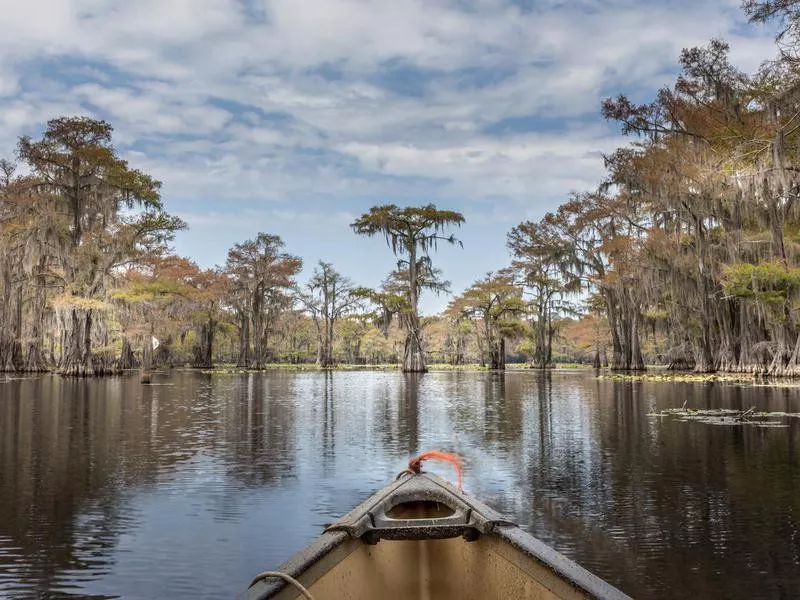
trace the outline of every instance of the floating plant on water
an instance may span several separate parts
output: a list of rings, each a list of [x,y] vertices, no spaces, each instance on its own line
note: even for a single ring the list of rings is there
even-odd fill
[[[710,409],[701,409],[687,408],[685,403],[681,408],[669,408],[656,411],[652,409],[648,416],[652,418],[672,417],[676,420],[687,422],[691,421],[714,425],[741,426],[752,426],[764,428],[783,428],[788,427],[786,420],[790,418],[800,418],[800,413],[793,413],[778,411],[757,411],[754,407],[744,410],[722,408]]]

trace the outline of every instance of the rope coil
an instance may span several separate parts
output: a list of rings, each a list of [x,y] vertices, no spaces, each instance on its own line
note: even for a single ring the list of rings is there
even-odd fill
[[[287,574],[277,571],[265,571],[255,576],[249,587],[251,587],[256,583],[261,580],[269,577],[282,579],[299,590],[304,597],[308,600],[314,600],[314,598],[310,592],[297,580]]]
[[[397,479],[406,474],[417,474],[421,473],[422,463],[428,460],[436,460],[444,462],[448,462],[454,466],[457,476],[457,488],[462,491],[463,473],[463,468],[461,458],[456,454],[439,451],[433,451],[427,451],[422,453],[416,457],[410,459],[408,465],[407,469],[398,474]]]

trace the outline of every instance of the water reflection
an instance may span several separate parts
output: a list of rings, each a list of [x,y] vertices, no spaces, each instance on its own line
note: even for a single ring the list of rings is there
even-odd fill
[[[104,573],[112,560],[112,551],[128,516],[121,511],[125,487],[135,479],[139,486],[153,481],[153,470],[145,469],[133,476],[123,467],[124,455],[135,445],[128,435],[132,409],[120,403],[117,381],[108,381],[96,386],[81,386],[76,382],[46,377],[24,381],[11,381],[3,385],[0,413],[0,535],[5,540],[0,546],[0,590],[45,596],[55,590],[65,593],[80,589],[87,573]]]
[[[298,437],[294,431],[295,421],[293,398],[295,397],[294,378],[280,373],[268,378],[256,373],[245,376],[245,380],[232,386],[223,377],[210,377],[213,399],[229,398],[224,404],[221,454],[227,467],[229,476],[245,487],[260,487],[291,475],[294,469],[295,444]]]
[[[216,598],[234,596],[255,572],[278,563],[318,533],[321,527],[394,477],[410,455],[429,448],[453,449],[466,457],[466,489],[505,512],[537,536],[638,598],[791,597],[800,586],[800,472],[798,468],[798,424],[772,429],[714,426],[647,417],[652,410],[681,406],[800,411],[799,390],[710,385],[619,382],[560,372],[492,374],[458,372],[408,376],[397,373],[272,373],[217,377],[195,373],[178,373],[141,387],[134,377],[82,382],[50,377],[0,381],[0,595],[9,597],[52,596]],[[447,467],[431,467],[451,478]]]
[[[420,388],[424,374],[406,373],[402,377],[396,404],[398,429],[396,439],[400,448],[411,454],[419,451],[419,414],[420,410],[419,401]]]

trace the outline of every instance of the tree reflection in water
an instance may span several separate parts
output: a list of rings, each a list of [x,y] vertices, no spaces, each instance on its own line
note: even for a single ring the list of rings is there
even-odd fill
[[[791,597],[800,586],[800,478],[797,422],[784,429],[728,427],[648,417],[650,411],[679,406],[800,411],[800,390],[732,386],[598,380],[590,373],[514,371],[505,374],[460,372],[417,374],[362,372],[305,373],[271,372],[221,377],[179,372],[142,387],[135,378],[77,381],[48,376],[0,382],[0,596],[19,597],[64,595],[152,597],[230,596],[241,590],[251,574],[279,563],[331,521],[391,479],[412,455],[429,448],[456,451],[466,458],[465,490],[495,506],[545,541],[637,598]],[[448,467],[430,468],[452,478]]]

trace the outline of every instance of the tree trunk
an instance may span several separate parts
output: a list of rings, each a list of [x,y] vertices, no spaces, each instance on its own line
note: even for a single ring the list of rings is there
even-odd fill
[[[193,366],[196,368],[213,368],[213,341],[215,333],[216,323],[212,318],[207,322],[202,324],[199,331],[199,338],[198,343],[194,349],[194,355]]]
[[[537,318],[534,328],[534,350],[531,362],[531,368],[544,369],[551,366],[552,358],[552,340],[554,335],[555,329],[552,325],[549,306],[547,303],[539,306],[537,313]]]
[[[422,333],[418,313],[418,277],[416,259],[416,248],[415,244],[410,244],[409,253],[409,314],[407,320],[407,334],[404,347],[403,372],[427,372],[426,363],[422,341]]]
[[[456,338],[456,342],[454,365],[463,365],[465,361],[464,353],[465,349],[465,341],[463,336],[459,335]]]
[[[632,361],[630,367],[633,370],[644,371],[646,369],[641,351],[641,348],[639,332],[639,309],[633,308],[630,321],[631,325],[630,337],[631,339],[631,357]]]
[[[481,336],[476,329],[476,343],[478,347],[479,363],[481,367],[486,367],[486,354],[484,345],[482,340],[482,336]]]
[[[711,343],[711,326],[712,318],[709,303],[711,292],[706,271],[706,243],[705,232],[701,220],[695,216],[695,224],[698,264],[700,303],[700,336],[695,349],[695,372],[702,373],[715,372]]]
[[[324,340],[320,332],[318,332],[317,339],[316,359],[315,364],[320,367],[325,367],[324,344]]]
[[[239,338],[239,354],[237,362],[237,367],[249,367],[250,365],[249,340],[250,334],[249,330],[250,320],[246,313],[242,313],[240,317]]]
[[[75,307],[65,308],[66,315],[62,315],[62,326],[64,330],[64,339],[63,358],[58,373],[65,376],[90,377],[95,375],[92,359],[91,344],[92,320],[92,310]]]
[[[166,367],[172,370],[173,366],[173,356],[172,351],[173,339],[172,335],[168,335],[166,339],[157,348],[154,353],[153,362],[156,367]]]
[[[100,352],[92,352],[92,364],[95,376],[110,375],[114,375],[120,372],[117,366],[117,362],[112,352],[108,350],[108,334],[106,330],[104,333],[102,345],[105,349]]]
[[[623,308],[618,321],[620,328],[620,333],[619,337],[622,348],[622,359],[621,370],[631,370],[632,358],[631,321]]]
[[[126,370],[134,369],[140,366],[140,364],[133,351],[130,342],[128,338],[123,338],[122,347],[119,363],[119,369]]]
[[[263,366],[263,337],[264,333],[263,328],[263,284],[259,282],[254,292],[252,302],[252,318],[255,368],[260,370]]]
[[[486,331],[488,354],[489,352],[489,365],[492,370],[497,370],[502,369],[502,359],[501,355],[502,339],[499,335],[495,335],[496,333],[493,328],[489,326],[489,321],[485,318],[484,320]]]
[[[784,225],[781,210],[778,206],[776,200],[769,201],[769,207],[768,211],[773,254],[774,257],[780,260],[783,264],[787,264],[787,258],[785,246],[783,229]],[[773,196],[771,193],[767,198]]]
[[[334,362],[332,354],[332,345],[329,339],[325,336],[320,342],[318,361],[318,365],[323,368],[328,368],[334,366]]]
[[[612,355],[611,366],[612,370],[621,370],[625,368],[624,363],[623,351],[618,328],[618,317],[613,295],[610,291],[605,291],[604,296],[606,301],[606,305],[610,330],[612,339]]]
[[[334,327],[334,322],[332,318],[327,320],[326,329],[326,343],[325,354],[326,362],[325,366],[328,367],[334,366],[335,363],[333,353],[334,332],[333,325]],[[352,352],[350,358],[351,362],[355,362],[355,352]]]
[[[34,341],[29,344],[24,366],[23,370],[27,372],[36,373],[48,372],[46,360],[40,343]]]
[[[16,297],[13,326],[13,337],[10,342],[10,346],[7,353],[5,370],[8,372],[18,372],[23,370],[24,363],[22,353],[22,328],[23,314],[22,310],[23,300],[23,285],[16,285]]]
[[[44,329],[46,298],[46,289],[41,285],[37,285],[35,290],[32,311],[30,338],[25,358],[23,369],[28,372],[44,372],[48,370],[46,361],[43,350]],[[37,273],[42,273],[44,269],[44,259],[40,259]]]
[[[3,336],[3,338],[0,342],[0,372],[14,372],[12,357],[13,355],[13,340],[6,336]]]
[[[403,372],[427,372],[427,369],[424,358],[424,351],[420,340],[416,332],[412,331],[408,331],[405,340],[404,349]]]
[[[152,377],[152,337],[152,333],[143,335],[142,350],[142,358],[140,376],[140,383],[145,384],[151,383]]]
[[[701,335],[695,350],[695,364],[694,371],[698,373],[711,373],[715,371],[713,357],[710,342],[710,334],[708,325],[705,319],[701,319]]]
[[[322,368],[329,368],[334,366],[333,351],[333,324],[331,320],[327,319],[320,320],[315,317],[315,324],[317,328],[317,334],[318,344],[316,365]]]
[[[690,370],[694,368],[694,362],[686,357],[678,356],[671,359],[668,365],[667,370],[675,371],[679,371]]]

